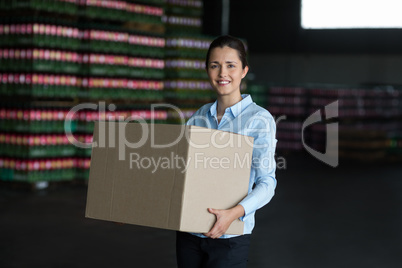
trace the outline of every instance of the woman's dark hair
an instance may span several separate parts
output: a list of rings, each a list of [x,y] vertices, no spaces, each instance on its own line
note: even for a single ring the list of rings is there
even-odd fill
[[[226,46],[236,50],[237,51],[242,64],[242,68],[244,69],[248,64],[246,56],[246,52],[245,47],[242,41],[239,39],[229,35],[225,35],[217,38],[210,44],[206,57],[206,67],[208,70],[208,64],[210,56],[211,50],[218,47],[222,48]]]

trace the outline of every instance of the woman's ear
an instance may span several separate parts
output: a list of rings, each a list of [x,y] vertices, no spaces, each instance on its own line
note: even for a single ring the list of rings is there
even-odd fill
[[[250,67],[246,66],[245,67],[243,70],[242,79],[247,75],[249,68]]]

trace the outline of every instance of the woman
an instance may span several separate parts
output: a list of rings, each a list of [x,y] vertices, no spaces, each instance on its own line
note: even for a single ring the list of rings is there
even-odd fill
[[[224,210],[209,207],[208,211],[216,216],[216,222],[208,233],[200,234],[177,232],[176,248],[178,267],[190,268],[205,267],[211,268],[220,267],[247,267],[250,237],[254,224],[254,212],[269,202],[273,196],[276,185],[274,156],[276,144],[275,133],[275,122],[272,116],[268,111],[254,103],[250,95],[241,94],[240,89],[241,80],[245,77],[249,69],[244,46],[239,39],[229,36],[220,36],[212,42],[206,55],[206,70],[211,84],[217,95],[217,100],[202,107],[190,118],[187,124],[233,132],[254,137],[253,157],[250,178],[248,194],[239,204],[232,208]],[[232,222],[238,218],[244,222],[244,235],[238,236],[224,234]]]

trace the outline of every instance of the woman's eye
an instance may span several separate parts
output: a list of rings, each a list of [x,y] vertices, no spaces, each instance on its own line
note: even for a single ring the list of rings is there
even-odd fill
[[[231,64],[227,66],[229,67],[227,68],[234,68],[235,66]]]
[[[213,69],[217,68],[217,65],[211,65],[210,68]]]

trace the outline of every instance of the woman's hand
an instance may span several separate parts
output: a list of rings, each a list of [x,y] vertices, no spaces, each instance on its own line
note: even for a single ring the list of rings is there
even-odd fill
[[[239,205],[227,210],[215,209],[209,208],[208,211],[216,216],[216,221],[214,225],[210,231],[204,235],[211,238],[215,239],[220,237],[226,232],[230,225],[234,220],[243,216],[245,212],[243,206]]]

